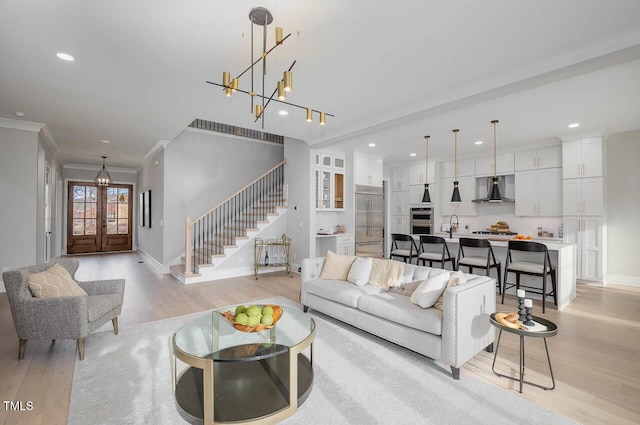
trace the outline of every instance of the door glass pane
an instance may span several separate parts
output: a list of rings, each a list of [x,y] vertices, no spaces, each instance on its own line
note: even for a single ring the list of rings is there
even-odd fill
[[[83,186],[75,186],[74,184],[73,189],[73,198],[74,202],[80,202],[84,201],[85,193],[85,187]]]
[[[118,219],[118,234],[127,234],[128,232],[128,220],[126,219]]]
[[[117,223],[116,219],[108,219],[107,222],[107,234],[117,234]]]
[[[128,218],[128,204],[118,204],[118,218]]]
[[[117,202],[117,188],[108,187],[110,188],[107,189],[107,202],[109,203],[113,203]]]
[[[73,218],[78,219],[84,218],[85,208],[85,206],[83,202],[74,202],[73,205]]]
[[[85,221],[85,234],[88,235],[95,235],[97,230],[96,226],[97,222],[95,219],[88,219],[86,220]]]
[[[129,201],[129,190],[126,188],[118,188],[118,202],[121,203],[128,203]]]
[[[86,186],[86,201],[89,202],[97,202],[97,187]]]
[[[84,220],[82,219],[74,219],[73,222],[73,235],[84,235]]]
[[[96,219],[97,213],[97,205],[94,203],[88,203],[86,204],[85,213],[85,218],[92,219]]]
[[[107,218],[117,218],[117,209],[116,211],[117,204],[110,203],[108,204],[107,205]]]

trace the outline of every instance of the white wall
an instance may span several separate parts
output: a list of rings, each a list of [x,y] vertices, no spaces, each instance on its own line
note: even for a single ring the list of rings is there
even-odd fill
[[[204,213],[250,182],[282,161],[284,157],[282,145],[215,133],[206,130],[187,129],[166,147],[164,153],[164,216],[155,218],[164,220],[164,249],[162,263],[168,264],[184,252],[185,236],[185,220],[187,216],[195,218]]]
[[[145,227],[141,227],[138,218],[139,214],[136,214],[134,221],[136,224],[138,242],[136,247],[152,257],[161,264],[163,260],[163,251],[164,223],[162,217],[164,217],[164,149],[161,149],[146,162],[138,173],[137,178],[137,187],[136,202],[139,198],[138,194],[151,189],[151,214],[152,224],[151,228]]]
[[[312,194],[310,147],[304,142],[299,140],[286,138],[284,145],[284,155],[287,161],[285,168],[285,182],[288,186],[287,234],[292,240],[291,252],[292,270],[297,271],[302,259],[310,257],[310,248],[312,220],[311,219]]]
[[[617,134],[607,139],[607,170],[608,174],[606,182],[607,201],[608,269],[608,283],[620,283],[640,285],[640,264],[638,252],[635,246],[640,239],[640,130]]]
[[[36,263],[36,251],[37,241],[36,222],[37,218],[38,138],[38,132],[12,129],[0,127],[0,197],[3,203],[0,211],[0,271],[7,267],[12,268],[30,265]]]

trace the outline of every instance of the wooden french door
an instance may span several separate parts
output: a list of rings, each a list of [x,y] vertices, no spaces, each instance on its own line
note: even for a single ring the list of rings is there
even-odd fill
[[[69,182],[68,188],[67,253],[72,254],[128,250],[132,250],[132,213],[133,185],[113,184],[105,188],[97,187],[94,183],[84,182]]]

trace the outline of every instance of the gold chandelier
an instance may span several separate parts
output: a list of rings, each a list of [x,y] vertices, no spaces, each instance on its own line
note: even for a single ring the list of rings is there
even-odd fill
[[[223,72],[222,84],[206,81],[206,83],[218,86],[223,88],[227,97],[231,97],[234,92],[247,93],[251,98],[251,112],[255,118],[254,123],[261,119],[261,125],[264,129],[264,113],[270,102],[277,102],[305,110],[305,117],[307,122],[312,122],[314,112],[319,114],[319,125],[325,125],[327,116],[335,117],[335,115],[286,101],[287,96],[293,89],[293,77],[292,70],[296,63],[296,59],[287,70],[283,71],[283,78],[276,83],[276,87],[270,95],[265,94],[266,61],[269,54],[285,42],[291,36],[291,32],[283,38],[283,30],[280,26],[275,28],[275,44],[267,51],[267,26],[273,22],[273,17],[269,10],[263,7],[254,7],[248,15],[251,22],[251,64],[234,78],[231,78],[231,72]],[[254,25],[262,26],[262,54],[254,60]],[[254,81],[254,67],[262,61],[262,78],[261,93],[256,92]],[[239,88],[239,80],[250,70],[251,86],[249,90]]]

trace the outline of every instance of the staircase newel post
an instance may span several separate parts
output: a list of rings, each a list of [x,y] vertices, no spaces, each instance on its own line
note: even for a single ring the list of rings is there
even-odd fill
[[[193,274],[192,269],[192,260],[193,256],[192,247],[192,219],[189,217],[186,218],[185,237],[185,277],[191,276]]]

